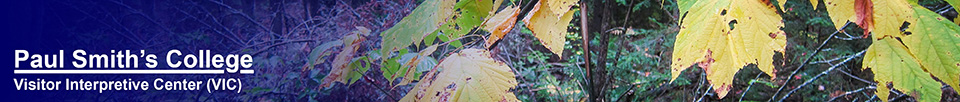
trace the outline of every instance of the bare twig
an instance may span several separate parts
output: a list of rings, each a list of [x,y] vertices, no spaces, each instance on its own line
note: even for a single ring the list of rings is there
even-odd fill
[[[845,92],[845,93],[834,97],[827,101],[825,102],[832,102],[841,97],[845,97],[844,96],[856,93],[858,93],[864,90],[871,89],[876,89],[876,87],[874,86],[870,86],[862,88],[856,90],[850,91]]]
[[[841,59],[850,57],[855,56],[859,56],[857,55],[847,55],[849,56],[845,56],[837,57],[832,59],[819,61],[811,62],[807,64],[816,64],[829,63],[840,60]]]
[[[695,102],[702,102],[702,99],[705,97],[708,92],[709,94],[709,91],[713,88],[710,88],[714,85],[711,85],[708,87],[707,88],[703,93]]]
[[[738,98],[738,102],[742,102],[743,97],[745,96],[748,91],[749,93],[749,91],[751,88],[753,84],[756,84],[753,82],[751,82],[748,86],[741,94],[741,96],[739,100]],[[763,76],[763,73],[759,73],[752,79],[756,79],[759,78],[762,74]]]
[[[846,71],[842,70],[838,70],[840,71],[846,75],[858,80],[862,82],[864,82],[872,85],[876,85],[877,83],[863,79],[859,77],[855,76],[851,74]]]
[[[867,51],[865,50],[863,51],[858,52],[860,53],[855,54],[855,56],[851,56],[846,59],[840,63],[836,65],[831,66],[830,68],[824,71],[812,78],[806,81],[800,85],[793,89],[787,93],[780,99],[779,98],[778,102],[782,102],[783,101],[793,93],[797,91],[807,85],[811,83],[821,77],[827,74],[832,71],[839,66],[840,66],[849,61],[862,55]]]
[[[812,58],[817,55],[820,51],[835,35],[844,30],[837,30],[828,37],[827,38],[808,58],[801,63],[800,62],[800,66],[792,72],[789,76],[794,76],[806,65],[807,65]],[[787,80],[785,80],[783,85],[779,85],[782,86],[776,91],[768,101],[773,101],[786,86],[793,78],[794,77],[787,77]],[[840,27],[841,29],[851,24],[851,22],[847,22],[844,26]]]
[[[907,95],[905,94],[901,94],[896,97],[894,97],[888,100],[890,102],[896,102],[898,100],[902,99]]]
[[[854,40],[861,39],[864,37],[857,36],[853,36],[847,33],[846,31],[842,31],[842,33],[846,36],[848,37],[842,37],[836,36],[832,38],[835,38],[843,40]]]
[[[947,5],[943,7],[944,8],[939,9],[936,11],[937,13],[942,15],[948,11],[949,11],[950,7],[951,8],[953,7],[951,5]],[[960,12],[959,10],[958,12]]]
[[[383,88],[373,84],[374,81],[370,78],[369,77],[368,75],[364,75],[363,78],[364,76],[365,81],[368,81],[367,84],[377,88],[378,90],[382,92],[387,96],[389,97],[391,101],[400,101],[395,98],[394,98],[393,94],[388,91],[384,90]],[[355,71],[357,71],[356,68]],[[414,91],[416,90],[411,90]]]
[[[634,92],[634,88],[636,88],[638,84],[632,84],[634,85],[630,85],[627,91],[623,93],[617,98],[616,97],[617,101],[624,102],[626,101],[622,100],[623,97]]]

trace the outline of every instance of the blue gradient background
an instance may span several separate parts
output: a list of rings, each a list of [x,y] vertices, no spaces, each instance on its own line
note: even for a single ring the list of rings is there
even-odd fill
[[[110,20],[110,19],[92,16],[76,11],[77,8],[100,8],[106,11],[95,15],[128,12],[122,6],[111,4],[107,1],[90,1],[104,4],[71,4],[64,1],[46,0],[15,0],[0,2],[3,18],[0,33],[3,43],[4,70],[0,71],[3,76],[0,89],[3,89],[3,99],[12,99],[7,101],[145,101],[170,101],[204,99],[222,101],[250,101],[248,100],[234,100],[238,93],[224,91],[209,93],[205,90],[195,91],[136,91],[106,91],[102,94],[95,91],[65,91],[61,85],[61,91],[17,91],[10,79],[17,78],[27,78],[31,80],[38,78],[44,78],[48,80],[62,80],[67,77],[73,80],[81,79],[90,80],[105,80],[110,81],[130,78],[136,80],[152,82],[156,78],[172,79],[205,80],[209,78],[240,78],[245,82],[244,89],[248,89],[252,86],[245,83],[256,83],[245,79],[245,76],[254,76],[258,74],[250,75],[229,74],[223,75],[13,75],[13,52],[20,49],[27,50],[32,54],[55,54],[57,50],[64,50],[65,66],[70,70],[72,58],[69,54],[75,49],[83,49],[89,53],[109,53],[109,50],[138,50],[142,49],[158,56],[159,69],[169,68],[163,63],[166,52],[172,49],[178,49],[186,53],[195,53],[200,49],[208,49],[215,53],[224,54],[248,54],[249,52],[232,53],[241,46],[204,42],[194,42],[190,44],[178,43],[178,34],[198,34],[185,32],[189,30],[175,30],[171,33],[114,33],[103,29],[115,29],[116,25],[106,26],[102,23],[97,23],[96,20]],[[124,21],[129,29],[138,30],[144,32],[155,32],[149,30],[158,28],[154,24],[133,20]],[[145,39],[162,40],[147,46],[138,45],[135,39],[123,37],[125,35],[140,36]],[[219,40],[221,36],[211,36],[200,40]],[[169,28],[182,29],[194,28],[187,26],[175,26]],[[260,74],[262,67],[252,67]],[[20,69],[29,68],[24,61]],[[148,7],[135,5],[133,7],[139,9]],[[146,69],[141,62],[140,69]],[[151,15],[168,15],[160,13]],[[70,1],[74,2],[89,2],[87,1]],[[178,15],[169,15],[174,17]],[[132,19],[136,17],[127,17]]]

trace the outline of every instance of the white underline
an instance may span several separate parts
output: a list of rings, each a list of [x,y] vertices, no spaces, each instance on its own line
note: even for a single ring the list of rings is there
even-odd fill
[[[217,70],[14,70],[14,74],[224,74],[227,72],[222,69]],[[253,74],[255,70],[251,70],[239,70],[239,74]]]

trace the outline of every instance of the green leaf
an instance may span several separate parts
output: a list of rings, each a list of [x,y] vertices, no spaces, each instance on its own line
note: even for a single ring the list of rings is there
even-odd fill
[[[419,44],[423,37],[435,32],[441,25],[446,23],[448,18],[452,17],[454,14],[454,6],[456,0],[426,0],[411,12],[411,14],[405,17],[393,27],[381,33],[382,39],[381,56],[385,59],[391,57],[391,52],[398,51],[407,47],[412,44]]]
[[[458,38],[468,33],[473,29],[479,27],[487,16],[492,15],[490,11],[494,8],[493,3],[494,0],[461,0],[455,5],[456,10],[453,17],[451,18],[453,22],[443,24],[440,29],[442,33],[437,35],[441,36],[445,36],[450,39],[442,41],[448,41],[452,39]]]
[[[354,83],[358,80],[361,79],[363,74],[368,71],[369,67],[369,62],[365,62],[368,58],[364,56],[365,57],[362,57],[354,58],[352,62],[350,63],[350,67],[354,70],[349,73],[348,73],[344,76],[347,76],[347,81],[348,85],[350,85]]]
[[[492,13],[503,1],[501,0],[426,0],[409,15],[405,17],[395,26],[382,33],[381,36],[383,37],[381,53],[382,59],[387,59],[382,61],[383,65],[390,65],[384,71],[384,77],[392,81],[402,77],[414,77],[419,75],[413,73],[411,69],[416,64],[404,64],[407,62],[395,62],[402,60],[394,59],[396,56],[391,54],[398,50],[400,56],[405,55],[408,50],[407,48],[412,44],[416,44],[419,46],[421,40],[425,40],[427,45],[433,45],[435,37],[455,47],[462,47],[462,42],[450,40],[456,40],[464,35],[469,33],[482,24]],[[412,80],[416,80],[416,78],[407,78],[401,81],[401,85],[406,83]],[[420,60],[411,60],[415,62]]]

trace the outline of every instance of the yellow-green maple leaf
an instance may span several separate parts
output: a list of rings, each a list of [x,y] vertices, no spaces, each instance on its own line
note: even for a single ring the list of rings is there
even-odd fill
[[[681,19],[681,29],[677,37],[677,42],[674,52],[671,80],[675,80],[682,71],[695,64],[706,70],[707,78],[720,97],[724,97],[732,87],[732,83],[735,73],[748,64],[755,64],[764,72],[774,77],[773,54],[784,51],[786,40],[786,35],[781,29],[784,25],[772,4],[768,2],[753,0],[679,0],[681,14],[688,13]]]
[[[555,54],[562,57],[563,51],[563,47],[565,43],[566,39],[564,38],[567,33],[567,28],[569,24],[573,17],[575,10],[569,10],[569,6],[572,6],[571,1],[574,5],[579,0],[540,0],[534,7],[527,15],[523,20],[527,26],[540,41],[545,47]],[[556,10],[563,10],[561,11],[554,11]]]
[[[886,38],[879,40],[874,40],[873,44],[868,49],[863,61],[864,68],[872,68],[875,75],[874,79],[878,82],[876,95],[883,101],[887,101],[889,92],[887,84],[892,83],[894,88],[900,90],[904,93],[912,96],[916,98],[920,101],[937,101],[941,98],[940,83],[932,79],[928,73],[923,71],[917,62],[900,42],[893,38]]]
[[[917,100],[924,101],[940,101],[940,96],[939,83],[933,80],[930,76],[931,74],[950,86],[957,87],[960,79],[960,37],[960,27],[952,23],[945,18],[919,5],[914,1],[910,2],[903,0],[876,0],[873,4],[880,7],[874,8],[876,12],[873,17],[876,23],[873,34],[874,44],[867,50],[872,52],[885,53],[880,51],[890,50],[897,55],[901,55],[903,57],[880,57],[884,55],[875,55],[879,57],[864,60],[865,66],[873,69],[877,76],[875,80],[881,83],[887,83],[892,82],[895,89],[901,90],[914,97],[921,97]],[[874,61],[877,60],[890,60],[885,62],[877,62],[880,63],[897,63],[894,61],[899,61],[903,63],[918,63],[920,66],[913,66],[893,67],[897,69],[886,68],[880,65],[866,66],[868,61]],[[899,73],[881,73],[886,71],[899,72],[905,69],[917,70],[918,75],[914,75]],[[919,81],[930,81],[925,83],[931,83],[932,85],[920,84],[924,86],[916,86],[919,80],[914,78],[924,78]],[[878,96],[883,99],[886,99],[886,91],[878,91]],[[886,45],[895,46],[886,48],[882,47],[876,48],[872,46]],[[878,85],[878,89],[885,89],[885,86]],[[918,94],[910,93],[914,91],[919,91]],[[960,91],[960,89],[956,89],[953,91]],[[886,41],[876,41],[878,40],[888,40]]]
[[[914,5],[913,9],[917,11],[915,15],[917,18],[915,22],[909,26],[905,33],[910,33],[905,35],[902,39],[904,44],[914,56],[920,61],[923,68],[949,85],[956,87],[960,84],[960,56],[960,27],[952,23],[948,20],[938,14],[928,10],[924,7]],[[954,88],[955,91],[960,92],[960,88]]]
[[[960,32],[959,27],[938,14],[918,5],[916,1],[900,0],[857,0],[856,7],[846,6],[828,6],[828,10],[836,9],[841,11],[830,11],[831,16],[837,25],[837,19],[847,19],[855,22],[862,27],[872,33],[874,42],[869,49],[864,61],[864,68],[872,68],[876,76],[875,80],[881,83],[878,87],[878,96],[882,99],[887,100],[888,89],[885,83],[892,83],[894,88],[905,92],[921,101],[940,101],[939,83],[931,79],[930,74],[951,86],[956,87],[960,84],[960,54]],[[863,8],[871,8],[868,10],[859,10]],[[863,22],[875,22],[873,23],[861,23]],[[953,91],[960,91],[959,88]],[[842,5],[847,3],[838,3]]]
[[[454,53],[441,61],[437,67],[426,74],[421,82],[417,83],[413,89],[399,101],[405,102],[418,101],[440,102],[455,101],[473,101],[484,102],[507,101],[519,101],[510,89],[514,87],[518,84],[510,67],[503,63],[493,59],[488,51],[480,49],[465,49],[458,53]]]
[[[390,53],[407,47],[413,44],[419,44],[423,37],[435,32],[441,25],[446,23],[448,18],[452,17],[454,13],[455,0],[426,0],[412,11],[409,15],[405,17],[393,27],[381,33],[382,39],[381,46],[381,55],[383,60],[391,57]]]
[[[491,11],[497,7],[499,7],[499,5],[494,6],[494,0],[459,0],[455,5],[455,9],[453,17],[448,20],[452,22],[441,25],[440,32],[436,34],[441,38],[442,41],[448,41],[453,40],[471,32],[475,28],[479,27],[483,22],[487,18],[492,15]],[[459,46],[460,41],[454,41],[454,46]],[[498,1],[504,1],[502,0],[495,0]]]
[[[427,0],[422,3],[393,27],[385,31],[381,34],[382,38],[381,47],[382,65],[386,66],[381,68],[384,72],[384,77],[391,81],[404,76],[415,76],[419,73],[406,73],[415,71],[409,64],[414,64],[419,60],[414,60],[403,62],[396,62],[400,59],[394,56],[393,52],[402,51],[396,56],[401,56],[407,49],[411,45],[419,45],[423,40],[427,44],[433,44],[434,39],[438,38],[444,41],[453,40],[467,34],[480,25],[485,19],[489,17],[492,13],[500,5],[493,5],[502,3],[504,0]],[[413,80],[419,79],[407,77],[400,82],[403,84]],[[452,41],[451,45],[456,46],[460,46],[460,41]]]

